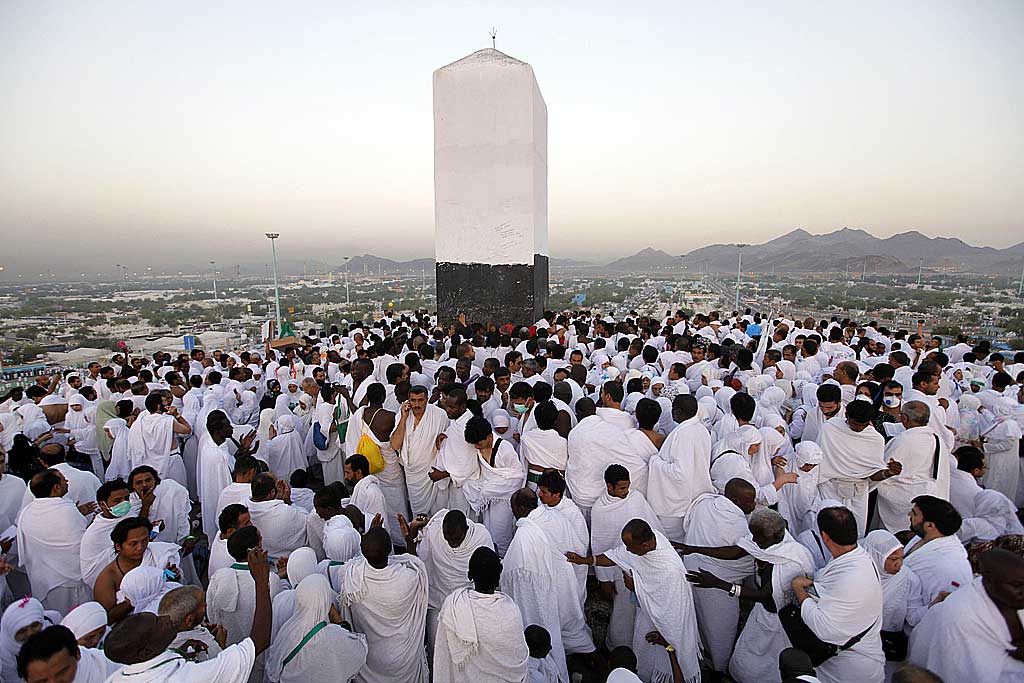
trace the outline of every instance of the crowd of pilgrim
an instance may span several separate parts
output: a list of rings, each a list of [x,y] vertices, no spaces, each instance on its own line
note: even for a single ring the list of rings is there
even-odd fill
[[[45,376],[0,398],[0,605],[0,683],[201,681],[271,683],[629,682],[772,681],[881,682],[1024,681],[1024,531],[1017,515],[1024,496],[1020,443],[1024,412],[1024,355],[1004,356],[988,346],[855,322],[679,312],[661,319],[635,315],[620,320],[583,313],[549,314],[532,326],[439,325],[424,313],[314,332],[287,348],[113,356],[108,364]]]

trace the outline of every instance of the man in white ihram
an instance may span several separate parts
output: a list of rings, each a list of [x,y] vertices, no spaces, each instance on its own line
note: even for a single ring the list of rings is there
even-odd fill
[[[681,680],[687,683],[700,682],[699,649],[699,635],[693,604],[692,592],[682,560],[665,536],[653,530],[647,522],[637,519],[627,523],[621,534],[622,544],[600,555],[587,557],[568,552],[565,557],[574,564],[604,567],[618,566],[628,576],[627,587],[631,585],[639,604],[632,646],[638,661],[638,673],[642,680],[661,681]]]
[[[85,513],[71,500],[65,497],[68,491],[67,481],[59,471],[51,469],[34,475],[29,486],[36,499],[23,508],[18,517],[17,540],[20,561],[25,568],[33,592],[46,608],[65,614],[73,607],[90,600],[92,592],[83,581],[80,562],[81,539],[87,527]],[[94,501],[86,510],[93,510],[97,507]]]
[[[823,541],[832,557],[828,564],[817,572],[813,580],[801,575],[792,580],[792,585],[802,620],[820,640],[839,646],[841,651],[815,668],[817,676],[823,683],[879,683],[883,680],[885,659],[880,638],[882,607],[882,594],[878,575],[870,555],[857,543],[858,531],[856,519],[849,509],[832,507],[821,510],[818,515],[818,524]]]

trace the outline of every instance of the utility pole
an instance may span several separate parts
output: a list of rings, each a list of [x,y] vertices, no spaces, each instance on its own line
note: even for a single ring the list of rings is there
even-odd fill
[[[918,287],[920,287],[922,283],[923,263],[923,258],[919,259],[919,271],[918,282],[917,280]]]
[[[739,310],[740,287],[742,267],[742,251],[746,244],[738,244],[736,245],[739,249],[738,256],[738,262],[735,292],[735,302],[734,309],[738,314]]]
[[[349,275],[349,261],[350,257],[344,257],[345,265],[345,277],[346,299],[346,304],[350,305]]]
[[[213,284],[213,291],[215,300],[219,299],[218,298],[216,278],[215,261],[210,261]]]
[[[281,235],[278,233],[269,233],[265,233],[267,238],[271,240],[272,248],[275,303],[277,334],[279,338],[281,334],[281,314],[279,294],[278,274],[276,256],[276,245],[275,240]]]

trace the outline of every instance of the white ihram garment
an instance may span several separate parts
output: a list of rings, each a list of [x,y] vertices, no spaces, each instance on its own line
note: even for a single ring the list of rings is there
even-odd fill
[[[365,634],[369,648],[366,663],[354,680],[360,683],[427,683],[429,673],[424,648],[424,635],[428,594],[428,581],[425,567],[417,557],[409,555],[390,556],[388,566],[378,569],[370,566],[362,556],[345,564],[339,600],[349,616],[355,632]]]
[[[684,517],[696,496],[714,491],[710,475],[711,461],[711,438],[703,423],[696,416],[681,423],[666,439],[657,455],[650,458],[647,498],[652,508],[661,520],[669,538],[678,542],[682,540]]]
[[[593,555],[601,554],[621,544],[621,533],[624,526],[633,519],[643,519],[655,530],[662,532],[660,521],[640,491],[630,490],[625,498],[614,497],[605,492],[595,503],[591,511],[591,551]],[[598,581],[615,583],[615,592],[605,643],[609,650],[619,646],[632,647],[636,607],[632,599],[632,594],[625,586],[619,567],[594,567]]]
[[[716,547],[733,546],[748,533],[746,518],[742,510],[726,497],[715,493],[703,493],[694,500],[684,519],[684,544],[702,547]],[[739,620],[739,601],[725,592],[715,589],[695,589],[693,593],[698,623],[704,641],[708,646],[712,667],[716,671],[725,672],[731,657]],[[722,560],[698,554],[689,554],[682,560],[688,571],[706,570],[723,580],[733,584],[741,583],[754,572],[754,563],[749,557],[733,560]]]
[[[523,632],[524,628],[519,610],[511,598],[503,593],[483,594],[469,588],[461,588],[447,597],[440,610],[437,638],[435,642],[433,675],[435,680],[450,683],[478,683],[484,681],[499,683],[522,683],[526,678],[529,653]]]
[[[685,683],[700,682],[699,652],[699,636],[695,614],[691,587],[685,576],[683,561],[664,535],[655,531],[656,547],[642,556],[631,553],[622,544],[604,554],[623,570],[631,573],[639,606],[634,632],[633,649],[638,661],[638,672],[642,679],[656,683],[671,683],[673,678],[669,661],[663,647],[646,642],[646,633],[656,629],[675,650]]]

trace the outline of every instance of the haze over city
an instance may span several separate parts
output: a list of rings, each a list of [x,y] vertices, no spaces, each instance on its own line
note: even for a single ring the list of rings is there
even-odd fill
[[[0,5],[0,223],[6,272],[114,272],[113,263],[200,264],[229,250],[232,262],[268,259],[264,230],[281,231],[280,256],[340,263],[344,256],[369,252],[403,259],[433,254],[431,71],[489,44],[488,29],[497,27],[497,48],[533,66],[549,110],[550,255],[613,259],[651,245],[679,254],[714,242],[763,242],[799,226],[815,234],[853,225],[883,237],[911,229],[1001,248],[1022,240],[1024,207],[1024,88],[1018,73],[1024,61],[1024,5],[1018,2],[717,3],[570,3],[564,6],[440,5],[305,3],[58,3],[33,0]]]

